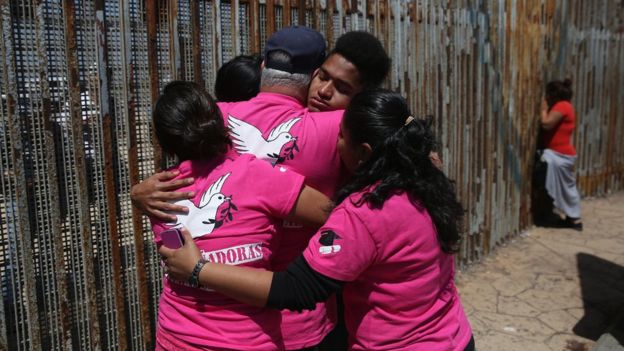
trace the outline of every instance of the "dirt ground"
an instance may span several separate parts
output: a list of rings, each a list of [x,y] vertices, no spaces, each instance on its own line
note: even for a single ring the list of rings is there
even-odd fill
[[[582,207],[584,230],[580,232],[569,229],[532,228],[499,248],[481,262],[473,265],[458,274],[458,287],[463,304],[472,326],[478,351],[576,351],[589,350],[618,314],[624,313],[624,191],[605,198],[583,200]]]

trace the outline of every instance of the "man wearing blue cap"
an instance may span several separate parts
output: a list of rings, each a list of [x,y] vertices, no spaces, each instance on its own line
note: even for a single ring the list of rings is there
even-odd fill
[[[329,197],[333,195],[342,176],[343,170],[336,146],[344,110],[328,112],[311,112],[305,107],[312,74],[319,68],[325,58],[326,43],[320,32],[306,27],[295,26],[285,28],[273,34],[267,41],[261,79],[260,93],[249,101],[229,103],[219,103],[219,107],[229,128],[234,150],[239,154],[251,153],[270,162],[277,167],[288,167],[305,176],[307,185],[314,187]],[[315,310],[299,312],[282,311],[282,333],[286,350],[313,350],[335,326],[335,303],[333,299],[326,303],[318,303]],[[284,223],[279,233],[280,247],[273,257],[273,269],[282,270],[303,251],[314,232],[296,223]],[[173,181],[164,189],[146,181],[132,188],[132,198],[135,205],[151,215],[166,220],[171,220],[171,215],[150,207],[150,200],[154,198],[176,200],[191,198],[190,194],[173,192],[165,193],[161,192],[181,186]],[[171,204],[168,211],[185,211],[182,207]]]
[[[318,32],[306,27],[289,27],[278,31],[267,40],[259,95],[247,102],[224,104],[219,105],[230,128],[235,149],[240,152],[251,150],[256,156],[293,169],[306,177],[306,183],[331,197],[335,190],[341,174],[341,165],[336,147],[343,111],[320,113],[311,113],[305,108],[309,84],[313,73],[325,59],[325,40]],[[319,344],[335,325],[335,313],[334,302],[318,304],[316,310],[299,312],[282,311],[282,333],[286,350],[295,350],[309,348]],[[282,270],[303,251],[313,232],[294,223],[284,223],[279,250],[274,255],[273,265],[275,270]],[[279,138],[272,139],[278,144],[267,152],[262,149],[262,141],[254,139],[251,135],[259,135],[252,128],[259,130],[269,143],[276,132],[287,132],[293,137],[283,146]],[[255,150],[251,144],[261,146]]]

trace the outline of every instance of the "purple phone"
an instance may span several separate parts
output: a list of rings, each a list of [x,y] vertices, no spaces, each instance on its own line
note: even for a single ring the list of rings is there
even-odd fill
[[[176,228],[171,228],[160,233],[160,235],[163,245],[169,248],[174,249],[178,249],[184,245],[184,239],[180,230]]]

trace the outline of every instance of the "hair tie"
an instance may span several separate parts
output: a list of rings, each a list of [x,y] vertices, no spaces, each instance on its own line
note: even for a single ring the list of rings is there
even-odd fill
[[[404,125],[406,126],[414,120],[414,117],[410,115],[411,116],[408,116],[406,120]]]

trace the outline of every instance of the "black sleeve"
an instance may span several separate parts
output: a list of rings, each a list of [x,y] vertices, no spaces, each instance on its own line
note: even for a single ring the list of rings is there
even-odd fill
[[[311,310],[315,308],[317,302],[325,301],[333,294],[339,291],[344,284],[344,282],[327,277],[313,270],[302,256],[300,256],[287,266],[286,271],[274,273],[270,290],[267,302],[267,307],[279,309],[286,309],[298,311],[306,309]]]

